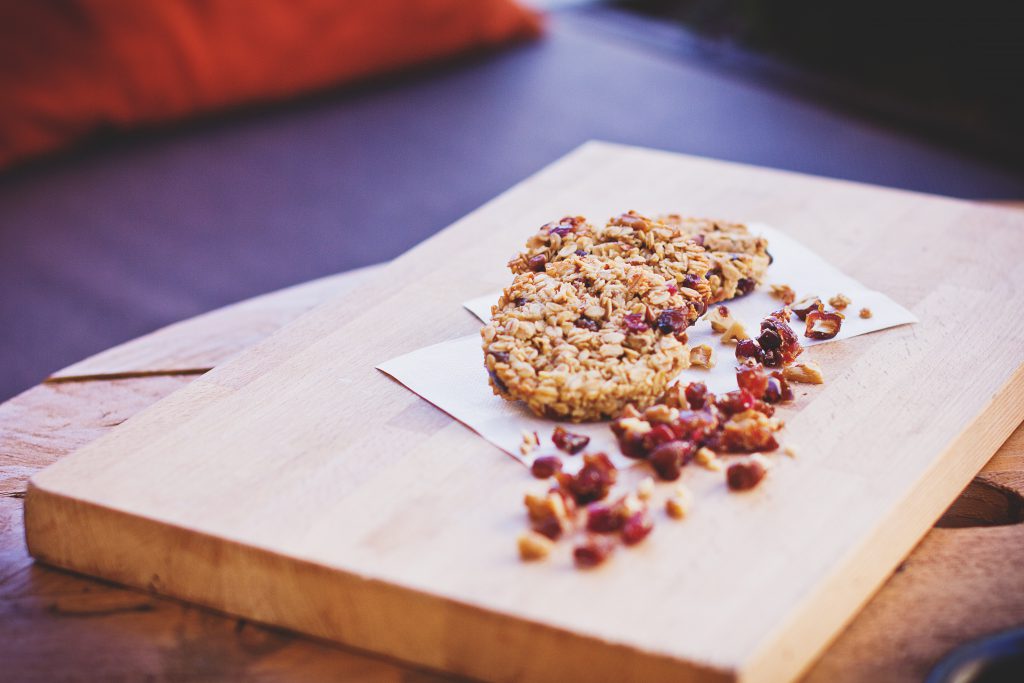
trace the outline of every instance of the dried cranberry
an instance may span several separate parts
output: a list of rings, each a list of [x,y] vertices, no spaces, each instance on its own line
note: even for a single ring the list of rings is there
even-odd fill
[[[496,363],[503,363],[508,364],[510,360],[509,353],[505,352],[495,351],[491,351],[490,353],[494,358]]]
[[[542,456],[535,459],[531,466],[531,472],[533,476],[539,479],[545,479],[553,476],[562,470],[562,461],[556,456]]]
[[[606,536],[599,536],[595,535],[589,537],[574,548],[573,555],[576,566],[582,568],[590,568],[601,564],[613,553],[615,546],[615,540]]]
[[[775,411],[775,407],[764,400],[759,399],[754,401],[752,409],[763,414],[768,417],[774,416]]]
[[[641,231],[645,231],[650,228],[650,224],[648,220],[631,210],[630,212],[623,214],[612,220],[613,224],[632,228]]]
[[[756,286],[756,281],[750,278],[740,278],[737,283],[737,296],[743,296],[748,294],[754,290]]]
[[[556,475],[560,485],[571,495],[577,504],[585,504],[605,498],[617,479],[617,471],[615,467],[604,453],[584,455],[584,466],[574,475],[560,472]]]
[[[737,367],[736,374],[737,383],[740,388],[747,390],[754,398],[763,397],[768,383],[768,375],[761,365],[742,365]]]
[[[704,246],[705,242],[705,236],[702,234],[697,234],[690,239],[699,246]]]
[[[792,401],[795,397],[789,382],[781,371],[777,370],[771,373],[771,379],[774,379],[778,384],[778,394],[780,397],[780,402]]]
[[[625,520],[622,503],[620,502],[608,505],[604,504],[592,504],[587,509],[587,520],[586,527],[588,531],[599,533],[612,533],[621,529]]]
[[[706,280],[703,279],[692,273],[688,273],[684,278],[682,285],[685,287],[693,290],[697,290],[701,284],[706,284]]]
[[[703,315],[707,310],[707,303],[703,300],[692,303],[692,306],[694,314],[694,319],[698,318]]]
[[[809,338],[814,339],[831,339],[835,337],[840,330],[843,318],[840,314],[832,312],[827,312],[820,310],[813,310],[806,316],[806,327],[804,335]]]
[[[576,327],[592,331],[596,331],[600,329],[600,324],[596,321],[581,315],[574,323]]]
[[[756,341],[765,353],[764,365],[779,366],[790,363],[803,351],[796,334],[788,324],[780,319],[770,316],[761,322],[761,332]]]
[[[623,316],[623,323],[626,329],[631,333],[640,333],[649,329],[649,325],[643,320],[643,314],[635,313]]]
[[[645,508],[635,512],[627,519],[623,525],[621,533],[623,542],[627,545],[634,545],[642,541],[650,534],[653,529],[653,519],[647,509]]]
[[[691,408],[695,410],[703,407],[705,398],[707,394],[707,386],[702,382],[691,382],[686,387],[684,391],[685,397]]]
[[[648,450],[644,445],[644,434],[634,431],[625,431],[616,433],[618,443],[621,453],[627,457],[638,459],[646,458],[648,454]]]
[[[581,434],[570,432],[560,426],[556,426],[551,437],[554,444],[558,449],[568,453],[574,455],[586,448],[590,441],[590,437]]]
[[[545,536],[552,540],[556,540],[563,534],[564,530],[561,522],[557,517],[549,516],[531,523],[531,529],[536,532]]]
[[[819,298],[815,296],[809,296],[793,304],[789,307],[800,320],[805,320],[809,313],[815,310],[821,310],[823,305]]]
[[[525,297],[517,297],[513,302],[516,307],[521,307],[525,305],[528,301]]]
[[[573,226],[561,225],[561,224],[556,227],[550,229],[549,234],[557,235],[563,237],[574,229]]]
[[[658,424],[649,431],[644,434],[643,441],[644,450],[649,453],[662,444],[675,439],[675,435],[671,427],[665,424]]]
[[[737,343],[735,354],[737,359],[741,361],[745,361],[749,359],[759,363],[763,361],[765,356],[764,352],[759,343],[753,339],[744,339]]]
[[[583,257],[589,255],[587,254],[589,253],[582,249],[578,249],[574,252],[576,256]]]
[[[671,283],[666,286],[666,289],[671,293],[669,294],[674,295],[678,293],[678,289],[676,285]]]
[[[685,330],[689,323],[689,319],[685,311],[678,309],[666,309],[658,315],[655,325],[659,331],[665,334],[673,334]]]
[[[746,411],[752,407],[755,399],[753,395],[745,389],[740,389],[718,396],[716,401],[716,405],[725,415],[731,415]]]
[[[696,448],[692,442],[679,440],[675,440],[662,444],[652,451],[649,460],[654,470],[662,480],[669,481],[677,480],[681,474],[682,467],[689,463],[693,458]]]
[[[766,470],[762,464],[754,459],[749,461],[736,463],[728,467],[726,474],[728,487],[732,490],[737,491],[748,490],[753,488],[759,484],[766,474]]]
[[[673,431],[677,439],[699,442],[718,427],[719,422],[716,416],[706,409],[696,411],[683,411],[672,425]]]
[[[545,254],[537,254],[537,255],[530,257],[527,262],[529,269],[534,272],[543,272],[547,263],[547,258]]]

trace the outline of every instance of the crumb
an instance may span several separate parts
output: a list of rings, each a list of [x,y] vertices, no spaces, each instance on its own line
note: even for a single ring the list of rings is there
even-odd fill
[[[706,469],[713,471],[722,471],[722,464],[716,453],[712,450],[706,447],[702,447],[695,453],[695,462]]]
[[[537,432],[524,432],[522,434],[522,440],[520,446],[520,451],[523,456],[527,455],[537,448],[540,442]]]
[[[870,308],[865,307],[860,309],[859,317],[863,319],[867,319],[871,318],[873,314]]]
[[[791,444],[787,444],[783,449],[783,453],[789,457],[795,459],[798,454],[798,450],[795,446]]]
[[[674,519],[682,519],[688,514],[692,504],[692,495],[686,487],[682,485],[678,485],[667,500],[665,505],[667,514]]]
[[[646,477],[638,483],[636,494],[640,500],[649,500],[653,494],[655,485],[654,480],[650,477]]]

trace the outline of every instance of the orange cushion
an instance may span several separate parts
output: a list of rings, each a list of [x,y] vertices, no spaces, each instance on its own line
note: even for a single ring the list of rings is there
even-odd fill
[[[279,100],[309,90],[340,84],[427,60],[442,58],[470,49],[538,35],[539,18],[510,0],[135,0],[67,0],[40,2],[0,2],[0,166],[62,147],[104,127],[124,128],[161,123],[248,102]]]

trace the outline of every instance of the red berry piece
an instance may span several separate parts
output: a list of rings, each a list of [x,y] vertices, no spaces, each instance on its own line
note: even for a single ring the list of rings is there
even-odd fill
[[[537,255],[530,257],[527,262],[529,269],[534,272],[543,272],[547,263],[547,257],[543,254],[537,254]]]
[[[655,325],[658,330],[666,335],[684,331],[689,326],[689,318],[686,312],[680,309],[666,309],[658,315]]]
[[[531,466],[531,472],[533,476],[539,479],[545,479],[553,476],[562,470],[562,461],[556,456],[542,456],[535,459]]]
[[[621,534],[623,542],[627,545],[632,546],[642,541],[650,534],[653,529],[653,519],[647,509],[645,508],[633,513],[623,524]]]
[[[707,387],[703,382],[691,382],[685,388],[684,395],[692,410],[697,410],[703,407],[705,402],[705,398],[708,392]]]
[[[581,434],[570,432],[558,425],[553,431],[552,440],[554,444],[558,449],[570,454],[574,455],[586,448],[590,441],[590,437]]]
[[[768,374],[761,365],[742,365],[737,367],[736,374],[737,383],[740,388],[745,390],[755,397],[763,397],[768,383]]]
[[[608,559],[615,550],[615,540],[609,536],[592,535],[576,546],[573,552],[574,560],[577,567],[582,568],[590,568],[598,566]]]
[[[659,424],[655,426],[643,436],[643,447],[648,454],[660,445],[676,438],[675,434],[671,427],[665,424]]]
[[[749,461],[736,463],[729,466],[726,472],[726,476],[728,487],[734,491],[742,491],[751,489],[755,487],[762,481],[766,474],[766,469],[761,463],[755,460],[749,460]]]
[[[596,533],[610,533],[615,532],[621,529],[625,521],[620,504],[614,504],[610,505],[602,504],[592,504],[587,509],[587,530]]]
[[[752,338],[738,341],[735,352],[736,358],[742,362],[751,361],[758,363],[762,363],[765,357],[764,352],[758,342]]]
[[[740,389],[719,396],[716,400],[716,405],[725,415],[733,415],[750,409],[753,405],[755,398],[748,390]]]
[[[623,324],[629,333],[641,333],[646,331],[651,328],[644,320],[643,315],[638,313],[623,315]]]
[[[574,476],[566,473],[558,473],[557,478],[560,484],[574,499],[577,504],[585,504],[605,498],[617,479],[617,470],[604,453],[584,455],[584,465]]]
[[[682,467],[691,461],[694,456],[696,448],[692,442],[679,440],[675,440],[660,445],[650,454],[649,461],[660,479],[667,481],[677,480],[681,474]]]

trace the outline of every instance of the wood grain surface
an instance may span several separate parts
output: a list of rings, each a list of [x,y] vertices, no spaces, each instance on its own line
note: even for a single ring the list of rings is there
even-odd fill
[[[593,144],[523,186],[546,199],[526,203],[522,186],[389,267],[374,281],[374,308],[358,296],[328,304],[67,460],[30,493],[29,528],[38,551],[52,561],[367,646],[440,667],[487,676],[554,676],[596,665],[608,677],[672,675],[680,671],[673,659],[703,660],[691,672],[768,678],[795,674],[862,601],[1019,420],[1014,385],[1005,385],[1021,358],[1001,354],[957,397],[922,397],[884,415],[867,398],[929,376],[926,363],[971,361],[973,336],[942,322],[940,312],[964,303],[938,279],[957,241],[955,226],[985,226],[995,248],[1011,253],[1021,220],[1013,212],[981,209],[957,202]],[[445,313],[470,282],[494,286],[492,247],[503,257],[523,235],[508,224],[536,225],[571,202],[611,213],[601,198],[583,198],[608,173],[629,203],[643,207],[656,196],[692,213],[724,213],[724,205],[786,227],[806,242],[837,240],[837,264],[910,304],[925,322],[910,333],[878,335],[831,348],[820,360],[843,372],[790,422],[791,433],[820,438],[820,458],[806,458],[771,483],[787,492],[730,502],[713,521],[736,533],[728,549],[701,542],[698,520],[658,536],[698,534],[690,538],[725,576],[733,604],[722,600],[714,611],[694,601],[693,589],[679,584],[668,541],[585,578],[573,572],[527,573],[515,562],[486,563],[509,555],[509,514],[523,485],[523,474],[456,426],[366,371],[368,356],[452,335],[460,324]],[[913,240],[891,229],[912,215],[949,239],[911,279],[860,258],[857,245],[885,237],[895,258],[913,253]],[[868,452],[853,464],[845,440],[856,441],[854,417],[879,426],[873,435],[902,446],[899,459]],[[452,279],[437,257],[462,247],[473,230],[489,229],[487,247],[470,243],[467,272]],[[314,424],[333,434],[302,447],[303,462],[281,463],[281,439],[307,433]],[[848,519],[831,540],[800,526],[800,501],[814,501],[819,523]],[[190,495],[197,476],[215,481],[205,495],[235,493],[227,510],[215,510]],[[368,325],[375,331],[372,348],[356,348],[340,359],[330,345]],[[404,297],[395,280],[414,281],[421,306],[396,323],[395,307]],[[754,547],[771,529],[785,529],[789,562],[779,562],[780,546]],[[354,392],[347,407],[331,402],[324,374]],[[370,450],[370,430],[387,437],[399,453]],[[830,496],[811,497],[815,476],[828,475]],[[538,656],[531,662],[509,657],[519,640]],[[629,185],[652,169],[673,182]],[[281,377],[310,361],[302,382],[281,383]],[[399,614],[419,628],[413,635],[385,619]],[[300,416],[275,412],[307,394]],[[215,426],[246,422],[225,442]],[[823,437],[810,426],[830,419],[836,429]],[[257,482],[270,468],[279,477],[263,491]],[[660,568],[641,585],[634,578],[643,567]],[[214,582],[211,558],[233,585]],[[319,457],[361,449],[364,459]],[[307,598],[320,588],[319,603],[350,609],[339,614]],[[969,355],[954,358],[945,350],[951,340]],[[236,530],[235,544],[214,540],[227,529]],[[865,542],[866,552],[851,553],[850,538]],[[752,598],[761,609],[737,620]],[[922,432],[920,410],[937,420]],[[585,598],[594,611],[568,612]],[[1010,296],[1021,273],[1009,270]],[[841,221],[824,209],[843,205]],[[368,389],[346,383],[360,374]],[[671,606],[690,613],[680,624]],[[444,463],[428,456],[443,446]],[[468,556],[466,538],[480,542]],[[495,650],[499,630],[506,654]],[[239,410],[225,422],[225,406]],[[453,577],[453,561],[466,572]],[[703,583],[702,593],[723,590]],[[353,477],[360,488],[344,492]],[[676,198],[686,188],[686,206]]]

